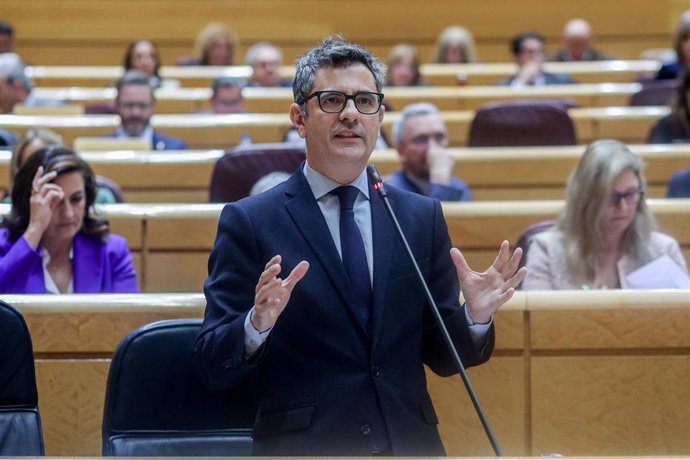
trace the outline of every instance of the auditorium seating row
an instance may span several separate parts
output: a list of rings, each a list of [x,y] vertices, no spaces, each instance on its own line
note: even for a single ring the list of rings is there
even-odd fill
[[[455,148],[451,150],[455,158],[454,174],[462,178],[471,186],[475,200],[510,200],[555,199],[563,198],[566,180],[586,146]],[[210,178],[215,164],[226,153],[220,150],[179,151],[181,152],[81,152],[82,156],[92,165],[96,173],[114,180],[123,190],[128,202],[153,203],[208,203]],[[690,168],[690,147],[682,145],[643,145],[630,145],[631,150],[640,156],[646,164],[647,191],[646,196],[650,198],[664,198],[669,178],[679,169]],[[384,176],[401,168],[396,150],[374,151],[371,161]],[[10,153],[0,151],[0,189],[7,186]]]
[[[495,356],[484,366],[470,369],[469,374],[505,455],[518,456],[558,453],[569,456],[614,455],[624,456],[681,455],[690,450],[690,407],[686,403],[690,364],[690,293],[686,291],[613,291],[518,292],[495,316],[497,336]],[[205,302],[201,294],[179,294],[27,296],[7,296],[3,299],[24,313],[33,337],[40,405],[47,456],[96,456],[101,452],[100,432],[106,379],[112,354],[123,336],[138,327],[155,320],[202,316]],[[493,453],[459,378],[440,378],[428,372],[430,391],[440,419],[440,431],[449,456],[489,456]]]
[[[128,204],[103,206],[113,231],[126,237],[133,253],[142,292],[195,292],[200,290],[207,273],[208,256],[216,234],[218,217],[223,204]],[[463,203],[444,203],[443,208],[453,244],[461,248],[471,267],[488,267],[493,260],[500,242],[505,239],[514,244],[525,229],[536,222],[555,218],[562,206],[562,201],[491,201]],[[688,216],[690,200],[682,199],[650,199],[648,202],[659,223],[661,230],[669,233],[678,240],[688,260],[690,253],[690,220]],[[9,205],[0,205],[0,215],[9,212]]]
[[[463,110],[474,110],[489,102],[522,99],[566,99],[583,107],[627,106],[633,95],[642,89],[642,83],[592,83],[588,84],[558,85],[519,88],[486,86],[447,87],[384,87],[385,101],[394,110],[400,110],[408,104],[419,102],[432,102],[444,111]],[[176,114],[197,112],[209,109],[209,101],[212,90],[208,87],[193,87],[188,88],[161,88],[156,91],[156,112]],[[293,100],[292,88],[256,88],[248,87],[243,90],[244,108],[247,113],[287,113]],[[32,93],[35,97],[66,101],[71,104],[81,105],[108,104],[114,100],[117,91],[113,88],[64,87],[60,88],[36,87]]]
[[[199,149],[227,148],[239,144],[241,136],[248,135],[253,142],[281,142],[287,132],[292,126],[286,109],[286,113],[262,114],[203,115],[158,114],[152,117],[152,125],[160,131],[186,140],[190,148]],[[627,143],[644,143],[651,128],[657,120],[669,113],[669,107],[597,107],[593,108],[572,108],[567,111],[574,124],[578,142],[584,145],[599,138],[615,138]],[[50,128],[60,133],[67,144],[71,145],[76,137],[89,136],[103,136],[113,132],[119,124],[119,118],[115,115],[0,115],[0,128],[20,132],[24,132],[32,127],[39,126]],[[475,115],[474,110],[444,111],[442,115],[448,127],[451,146],[460,147],[467,145],[469,127]],[[392,123],[400,116],[395,112],[390,112],[384,117],[383,128],[389,138]]]

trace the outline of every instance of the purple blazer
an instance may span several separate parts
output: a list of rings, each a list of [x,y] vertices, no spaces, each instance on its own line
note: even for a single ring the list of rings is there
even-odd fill
[[[132,293],[139,292],[131,254],[123,237],[111,233],[105,242],[99,238],[86,235],[80,232],[75,236],[73,246],[73,284],[75,293]],[[42,247],[34,250],[22,236],[13,244],[9,239],[9,231],[3,228],[0,232],[0,293],[27,294],[46,294],[42,261]]]

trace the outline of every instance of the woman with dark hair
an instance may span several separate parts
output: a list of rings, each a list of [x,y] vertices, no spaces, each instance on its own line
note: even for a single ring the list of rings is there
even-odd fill
[[[125,72],[132,70],[138,70],[149,76],[152,87],[156,88],[161,85],[161,79],[159,74],[160,64],[160,57],[157,46],[152,42],[148,40],[138,40],[131,43],[128,47],[125,54],[123,64]]]
[[[671,106],[671,113],[663,118],[659,119],[652,129],[648,137],[647,143],[654,144],[685,143],[690,143],[690,107],[688,97],[688,92],[690,92],[690,71],[684,71],[679,78],[677,87],[674,94]]]
[[[96,195],[95,177],[89,165],[69,148],[57,146],[37,151],[19,168],[12,191],[12,209],[0,228],[0,293],[93,293],[138,292],[135,269],[125,239],[109,232],[108,222],[95,216],[92,209]]]
[[[690,10],[686,10],[681,15],[678,22],[674,36],[673,49],[675,53],[675,61],[667,62],[663,63],[656,76],[656,79],[675,79],[686,69],[690,66]]]

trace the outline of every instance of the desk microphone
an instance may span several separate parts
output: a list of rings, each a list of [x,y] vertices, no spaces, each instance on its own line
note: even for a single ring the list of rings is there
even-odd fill
[[[497,457],[503,455],[475,392],[453,342],[452,341],[435,302],[431,294],[428,286],[424,278],[391,206],[383,182],[382,178],[373,164],[366,167],[369,180],[381,199],[388,214],[395,228],[395,230],[406,251],[407,255],[415,270],[417,277],[423,288],[427,300],[448,348],[457,367],[460,375],[483,427]]]

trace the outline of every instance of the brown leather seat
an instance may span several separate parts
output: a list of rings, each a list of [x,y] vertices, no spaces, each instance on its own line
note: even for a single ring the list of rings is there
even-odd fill
[[[555,225],[555,220],[545,220],[533,224],[526,229],[519,237],[515,244],[515,249],[520,248],[524,251],[518,268],[520,268],[526,265],[527,257],[527,252],[531,243],[533,236],[551,228]],[[522,283],[519,284],[518,289],[522,288]]]
[[[477,111],[470,127],[468,147],[513,146],[570,145],[576,145],[575,127],[567,111],[573,104],[566,100],[519,100],[517,101],[492,103],[484,105]]]
[[[251,189],[255,182],[267,174],[276,171],[291,173],[295,171],[306,155],[304,146],[299,144],[285,143],[275,144],[251,144],[239,146],[228,151],[215,165],[210,186],[209,202],[232,202],[248,196]]]
[[[642,89],[631,96],[629,103],[630,106],[659,106],[670,105],[674,93],[677,87],[677,80],[673,79],[667,80],[653,80],[643,83]]]

